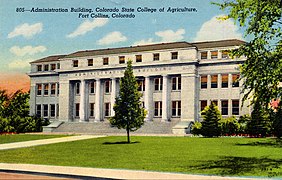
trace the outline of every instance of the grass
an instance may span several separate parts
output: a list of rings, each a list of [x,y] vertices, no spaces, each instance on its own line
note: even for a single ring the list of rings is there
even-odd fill
[[[74,166],[102,168],[128,169],[186,173],[220,175],[229,176],[251,176],[274,177],[282,177],[282,141],[268,138],[264,139],[250,138],[200,138],[178,137],[132,137],[133,143],[129,144],[125,143],[126,137],[104,137],[101,138],[62,143],[19,149],[4,151],[0,151],[0,162],[13,163],[26,163],[51,165]]]
[[[33,140],[45,139],[54,138],[63,137],[67,135],[44,135],[28,134],[10,134],[8,135],[0,135],[0,144],[8,143],[19,142]]]

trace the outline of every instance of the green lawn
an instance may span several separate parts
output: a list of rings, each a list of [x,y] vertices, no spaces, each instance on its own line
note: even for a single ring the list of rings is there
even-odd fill
[[[13,134],[11,135],[0,135],[0,144],[16,142],[27,141],[32,140],[45,139],[54,138],[63,137],[67,135],[44,135],[28,134]]]
[[[201,138],[179,137],[131,137],[135,143],[129,144],[125,144],[126,137],[105,137],[101,138],[39,146],[5,151],[0,151],[0,162],[42,164],[72,166],[104,168],[131,169],[141,170],[160,171],[200,174],[207,174],[236,176],[253,176],[282,177],[282,142],[274,139],[238,138]]]

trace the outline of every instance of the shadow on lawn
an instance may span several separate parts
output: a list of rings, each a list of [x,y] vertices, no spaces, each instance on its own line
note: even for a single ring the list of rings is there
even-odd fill
[[[238,157],[226,156],[222,156],[219,160],[205,161],[200,165],[195,166],[191,166],[190,168],[200,170],[213,170],[217,172],[217,174],[224,175],[237,175],[239,176],[244,175],[248,173],[252,174],[256,174],[258,172],[265,172],[261,174],[264,174],[269,177],[282,176],[282,172],[273,172],[273,170],[275,171],[279,169],[279,167],[282,163],[282,159],[274,160],[276,159],[262,158],[254,158]]]
[[[235,145],[242,146],[262,146],[269,147],[282,148],[282,139],[264,139],[266,140],[254,142],[242,144],[243,143],[238,143]]]
[[[119,142],[105,142],[102,144],[108,145],[121,144],[132,144],[141,143],[138,141],[136,141],[128,143],[127,141],[121,141]]]

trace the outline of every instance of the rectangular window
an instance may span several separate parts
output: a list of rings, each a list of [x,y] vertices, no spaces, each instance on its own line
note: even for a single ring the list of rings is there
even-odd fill
[[[95,104],[94,103],[90,103],[90,117],[94,117],[94,110]]]
[[[211,88],[217,88],[218,80],[218,75],[212,75],[211,78]]]
[[[54,71],[56,68],[56,64],[51,64],[51,71]]]
[[[47,65],[44,65],[44,71],[49,71],[49,64],[45,64]]]
[[[57,83],[57,95],[59,95],[60,87],[59,83]]]
[[[201,89],[206,89],[207,87],[207,75],[203,75],[202,77],[201,75]]]
[[[205,52],[201,52],[201,59],[207,59],[208,53],[206,50]]]
[[[172,52],[171,55],[171,59],[174,59],[172,60],[177,59],[178,59],[178,52]]]
[[[225,51],[222,51],[222,59],[228,59],[229,57],[229,53],[226,49]]]
[[[212,103],[216,106],[218,106],[218,101],[216,100],[212,100],[211,103]]]
[[[203,111],[207,105],[207,100],[204,100],[200,101],[200,110]]]
[[[238,74],[232,74],[232,87],[239,87],[239,81],[240,75]]]
[[[80,108],[80,104],[78,103],[76,103],[75,106],[75,116],[78,117],[79,117]]]
[[[48,117],[48,106],[49,105],[45,104],[43,106],[43,117]]]
[[[162,102],[161,101],[157,101],[156,103],[155,101],[155,109],[154,107],[155,110],[154,115],[155,117],[159,117],[162,116]]]
[[[217,59],[218,57],[218,51],[211,51],[211,59]]]
[[[36,107],[36,115],[37,117],[41,117],[41,104],[37,104]]]
[[[239,100],[232,100],[232,115],[239,115]]]
[[[125,62],[125,56],[119,56],[119,64],[124,64]]]
[[[163,82],[163,78],[156,78],[154,79],[155,87],[155,91],[161,91],[162,90]]]
[[[172,77],[172,90],[181,90],[181,76],[176,76],[178,77]]]
[[[78,67],[78,60],[73,60],[73,67]]]
[[[51,85],[51,95],[55,95],[56,91],[56,85],[57,84],[53,83]]]
[[[57,69],[60,69],[60,63],[57,63]]]
[[[136,62],[142,62],[142,55],[136,55]]]
[[[44,96],[48,96],[49,94],[49,84],[44,84]]]
[[[55,117],[55,104],[50,104],[50,117],[53,118]]]
[[[172,101],[172,116],[175,117],[180,117],[181,115],[181,101]]]
[[[106,57],[104,58],[103,59],[103,65],[108,65],[109,63],[109,59],[110,58]]]
[[[145,79],[137,79],[138,87],[138,91],[145,91]]]
[[[37,84],[37,93],[38,97],[40,95],[42,95],[42,84]]]
[[[95,82],[93,81],[92,80],[89,84],[90,94],[94,94],[95,92]]]
[[[110,80],[106,80],[105,83],[105,93],[110,93],[111,91],[111,81]]]
[[[79,95],[80,93],[80,83],[78,82],[76,83],[75,84],[75,91],[76,95]]]
[[[105,103],[105,117],[109,117],[110,115],[110,103]]]
[[[93,59],[88,59],[88,66],[93,66]]]
[[[42,71],[42,65],[37,65],[37,70],[38,72]]]
[[[160,57],[160,54],[158,53],[154,53],[153,56],[153,60],[155,61],[159,61]]]
[[[222,76],[222,82],[221,87],[224,88],[228,88],[228,74],[222,74],[221,78]]]
[[[221,114],[224,115],[228,115],[228,100],[222,100],[221,103]]]

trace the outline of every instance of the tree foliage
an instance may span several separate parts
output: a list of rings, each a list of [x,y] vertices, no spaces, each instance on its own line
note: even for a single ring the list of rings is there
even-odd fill
[[[280,100],[280,104],[279,104],[277,112],[275,113],[273,119],[274,117],[272,128],[273,126],[273,133],[276,137],[281,138],[282,136],[282,103]]]
[[[144,124],[145,114],[146,116],[145,109],[142,107],[140,99],[142,95],[138,90],[138,85],[135,77],[133,73],[132,65],[132,61],[128,61],[127,64],[127,68],[126,68],[124,73],[124,77],[121,78],[120,85],[120,91],[118,96],[116,99],[114,107],[115,115],[111,118],[110,119],[110,123],[120,129],[126,129],[127,133],[128,141],[128,143],[130,143],[130,139],[129,132],[131,131],[135,131],[141,127]]]
[[[220,120],[221,130],[222,130],[222,134],[227,135],[233,135],[238,134],[240,127],[240,125],[237,120],[235,116],[231,116],[233,117],[224,118]]]
[[[219,5],[222,10],[227,10],[228,14],[227,18],[231,18],[238,22],[241,27],[245,28],[245,36],[251,39],[251,40],[232,52],[232,55],[237,56],[245,56],[247,59],[244,64],[240,67],[243,83],[244,100],[251,98],[252,102],[258,101],[266,108],[271,99],[275,98],[281,94],[282,89],[278,86],[280,81],[282,80],[282,33],[281,29],[282,21],[282,0],[224,0],[224,3],[214,3]]]

